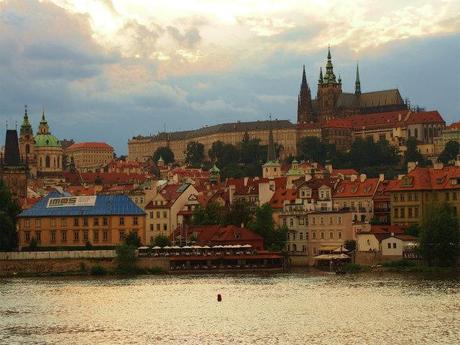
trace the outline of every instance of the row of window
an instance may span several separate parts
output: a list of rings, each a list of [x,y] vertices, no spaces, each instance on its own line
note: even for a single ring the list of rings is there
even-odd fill
[[[393,216],[395,219],[398,218],[406,218],[406,208],[407,210],[407,218],[418,218],[419,216],[419,207],[409,207],[405,208],[403,207],[397,208],[396,206],[393,210]]]
[[[299,233],[291,232],[293,233],[288,233],[288,239],[289,241],[302,240],[308,240],[309,238],[309,232],[297,232]],[[342,232],[340,231],[329,231],[329,236],[327,239],[342,239]],[[319,232],[319,239],[326,239],[327,234],[327,232],[323,231]],[[311,234],[311,238],[313,239],[317,239],[317,232],[312,230]]]
[[[163,231],[167,231],[168,229],[168,225],[166,224],[162,224],[163,230]],[[156,224],[156,230],[159,231],[161,230],[161,224]],[[150,224],[150,231],[154,231],[154,224]]]
[[[161,218],[161,214],[163,218],[168,218],[168,212],[166,211],[161,211],[163,212],[157,211],[156,212],[156,219]],[[155,212],[151,211],[149,213],[149,218],[152,219],[154,218],[154,213]]]
[[[75,217],[72,222],[73,226],[80,226],[80,224],[84,226],[89,226],[90,219],[89,217],[79,218]],[[99,217],[93,217],[92,220],[93,226],[97,226],[101,225],[106,226],[108,225],[109,221],[107,217],[102,217],[102,222]],[[68,218],[60,218],[60,227],[68,227],[68,221],[67,223]],[[57,218],[50,218],[50,225],[52,228],[57,227]],[[35,228],[41,228],[41,218],[35,218]],[[24,227],[29,228],[31,224],[31,219],[24,219]],[[139,225],[139,221],[138,217],[132,217],[132,225]],[[125,225],[125,217],[119,217],[119,225]]]
[[[50,230],[50,243],[58,243],[58,235],[60,243],[67,243],[67,241],[80,242],[81,239],[84,242],[90,241],[90,234],[88,230],[78,231],[80,230],[67,231],[69,230]],[[92,230],[92,236],[91,241],[96,243],[100,241],[107,242],[109,239],[109,230]],[[33,232],[29,231],[24,231],[24,238],[25,242],[30,242],[33,237],[38,243],[42,243],[42,231],[37,231]]]

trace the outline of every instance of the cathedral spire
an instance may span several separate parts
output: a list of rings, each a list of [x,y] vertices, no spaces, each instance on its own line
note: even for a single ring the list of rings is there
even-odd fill
[[[356,67],[356,71],[355,88],[355,93],[356,95],[360,95],[361,93],[360,76],[359,75],[359,67],[357,63]]]
[[[305,69],[305,65],[303,65],[302,83],[301,86],[304,87],[308,87],[307,82]]]
[[[324,81],[323,78],[322,67],[320,67],[320,72],[318,82],[319,85],[322,85]]]
[[[23,121],[20,128],[20,134],[21,136],[28,135],[33,135],[32,127],[31,127],[28,116],[28,112],[27,105],[25,105],[25,109],[24,114]]]
[[[328,48],[327,62],[326,67],[326,73],[324,78],[326,83],[328,84],[331,83],[336,83],[336,79],[335,75],[333,71],[333,66],[331,57],[330,46]]]

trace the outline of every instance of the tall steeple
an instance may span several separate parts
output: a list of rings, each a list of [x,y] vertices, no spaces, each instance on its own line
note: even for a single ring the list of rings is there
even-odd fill
[[[324,81],[323,77],[322,68],[321,66],[320,68],[320,72],[318,82],[319,85],[322,85]]]
[[[32,126],[31,125],[29,121],[28,114],[27,105],[25,105],[25,111],[22,124],[21,123],[20,132],[20,136],[24,136],[27,135],[32,136],[33,134]]]
[[[272,127],[271,121],[271,117],[270,115],[269,126],[269,136],[268,141],[267,158],[267,162],[272,162],[276,161],[276,154],[274,142]]]
[[[43,109],[42,113],[42,117],[39,126],[38,130],[39,134],[50,134],[49,127],[49,126],[45,118],[45,114]]]
[[[305,69],[305,65],[303,65],[302,75],[302,79],[299,93],[298,97],[298,101],[297,122],[299,123],[303,123],[311,121],[313,116],[312,109],[311,92],[308,85],[306,75]]]
[[[328,51],[326,69],[326,73],[324,79],[327,84],[336,83],[336,79],[335,75],[333,71],[333,66],[331,56],[330,47],[328,47]]]
[[[356,71],[355,88],[355,93],[356,95],[360,95],[361,93],[360,76],[359,75],[359,67],[357,63],[356,67]]]

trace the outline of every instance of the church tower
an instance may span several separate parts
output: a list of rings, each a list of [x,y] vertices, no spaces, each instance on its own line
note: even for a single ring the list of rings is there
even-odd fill
[[[302,80],[298,97],[298,101],[297,120],[298,123],[305,123],[314,121],[311,97],[311,92],[307,82],[305,68],[304,64],[303,69]]]
[[[318,91],[317,98],[319,109],[319,121],[324,121],[336,117],[336,103],[339,97],[342,92],[342,87],[341,78],[337,81],[334,73],[331,55],[330,48],[328,48],[327,62],[326,67],[326,72],[323,78],[322,71],[321,69],[320,73],[320,77],[318,83]]]
[[[267,159],[266,163],[262,166],[263,178],[268,178],[270,179],[281,176],[281,166],[277,158],[275,145],[271,122],[271,118],[270,116],[269,127],[268,145],[267,150]]]
[[[26,105],[24,114],[23,121],[20,128],[19,145],[19,149],[21,158],[27,165],[33,165],[35,162],[35,154],[34,150],[35,146],[33,130],[28,117],[28,110]]]

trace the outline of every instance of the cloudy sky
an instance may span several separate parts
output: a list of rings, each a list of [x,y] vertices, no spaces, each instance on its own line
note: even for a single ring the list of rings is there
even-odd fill
[[[3,129],[7,120],[12,128],[16,121],[21,122],[25,103],[29,106],[32,123],[35,129],[43,106],[52,131],[59,138],[72,138],[78,141],[105,141],[113,145],[119,154],[127,153],[127,140],[134,135],[156,133],[163,130],[181,130],[224,122],[265,119],[269,113],[278,118],[295,120],[297,95],[300,82],[302,64],[306,65],[307,77],[314,95],[320,66],[324,65],[328,47],[330,43],[336,75],[341,74],[344,90],[353,91],[355,63],[359,60],[362,90],[369,91],[399,87],[402,96],[422,107],[439,110],[448,123],[460,119],[460,2],[456,0],[385,0],[303,0],[299,1],[243,0],[92,0],[0,0],[0,118]],[[0,141],[5,139],[1,130]]]

